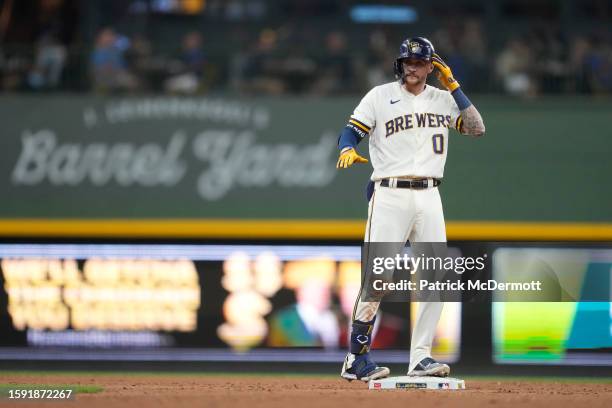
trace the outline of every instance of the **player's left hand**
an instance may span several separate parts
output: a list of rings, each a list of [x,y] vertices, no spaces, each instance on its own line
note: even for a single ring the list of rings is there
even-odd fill
[[[368,163],[368,160],[358,154],[354,148],[350,148],[345,150],[341,152],[337,163],[336,168],[346,168],[350,167],[354,163]]]
[[[432,63],[437,70],[436,75],[441,84],[447,89],[451,92],[455,90],[461,86],[454,78],[452,72],[450,68],[442,59],[438,54],[433,54]]]

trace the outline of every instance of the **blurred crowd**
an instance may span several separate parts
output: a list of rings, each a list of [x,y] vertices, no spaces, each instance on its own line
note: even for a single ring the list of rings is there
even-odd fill
[[[612,39],[608,31],[594,32],[587,35],[567,36],[561,31],[536,28],[523,35],[508,39],[494,61],[494,71],[499,85],[503,91],[510,94],[531,96],[540,94],[570,92],[574,93],[607,94],[612,93]]]
[[[174,94],[201,94],[213,91],[228,91],[250,95],[280,95],[284,94],[329,95],[361,93],[375,85],[392,80],[392,66],[401,38],[380,26],[358,37],[337,29],[301,36],[296,28],[266,29],[246,35],[239,47],[227,47],[226,52],[218,52],[220,38],[207,38],[199,31],[187,31],[171,52],[158,52],[154,42],[142,34],[127,36],[110,27],[98,30],[91,47],[74,50],[71,44],[62,43],[51,31],[41,34],[30,52],[19,52],[0,46],[0,89],[6,91],[35,91],[65,89],[106,93],[164,92]],[[482,93],[503,93],[527,97],[555,93],[603,94],[612,92],[612,37],[609,30],[570,34],[548,25],[534,26],[505,37],[497,35],[493,45],[479,20],[466,20],[460,23],[449,23],[428,35],[439,53],[452,68],[458,80],[470,91]],[[210,45],[216,42],[216,48],[212,52]]]
[[[131,38],[121,35],[111,28],[104,28],[97,35],[94,47],[90,55],[89,64],[93,91],[104,93],[126,91],[164,91],[172,93],[197,93],[206,90],[204,84],[213,75],[207,70],[213,66],[208,63],[203,46],[202,34],[195,32],[189,32],[183,37],[180,46],[175,55],[165,56],[155,56],[152,42],[142,35],[137,35]]]

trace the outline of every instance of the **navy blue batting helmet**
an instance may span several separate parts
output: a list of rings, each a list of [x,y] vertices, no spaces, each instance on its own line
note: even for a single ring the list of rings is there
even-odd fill
[[[412,58],[421,59],[430,62],[435,50],[432,43],[427,39],[423,37],[412,37],[403,41],[400,46],[400,52],[394,63],[394,72],[397,79],[403,81],[403,68],[401,63],[403,59]]]

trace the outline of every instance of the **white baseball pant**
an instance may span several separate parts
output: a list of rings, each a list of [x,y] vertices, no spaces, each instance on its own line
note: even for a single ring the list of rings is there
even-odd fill
[[[417,189],[381,187],[380,182],[376,182],[374,193],[369,203],[368,218],[364,242],[378,242],[397,243],[409,241],[414,242],[446,242],[446,233],[441,198],[437,187],[422,189]],[[409,372],[424,358],[431,356],[431,348],[436,329],[443,307],[443,302],[420,302],[411,338],[410,359]],[[353,319],[369,323],[376,315],[380,302],[364,302],[358,297],[354,310]]]

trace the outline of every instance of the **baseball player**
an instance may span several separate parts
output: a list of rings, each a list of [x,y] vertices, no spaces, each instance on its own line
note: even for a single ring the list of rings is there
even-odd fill
[[[448,149],[448,129],[453,128],[462,134],[479,137],[485,134],[484,123],[479,112],[462,91],[451,70],[435,51],[431,42],[424,37],[414,37],[401,42],[399,55],[393,64],[397,81],[378,86],[369,91],[357,106],[340,136],[338,144],[340,151],[337,168],[344,169],[355,163],[368,163],[367,159],[357,154],[356,145],[369,134],[369,151],[373,169],[368,191],[369,206],[365,237],[365,242],[446,242],[445,222],[438,186],[441,182]],[[379,302],[365,301],[359,295],[353,311],[349,351],[343,364],[341,376],[346,379],[367,381],[388,376],[390,372],[387,367],[379,367],[370,357],[371,337]],[[411,341],[409,376],[448,376],[450,367],[431,358],[431,345],[443,306],[443,302],[422,302],[419,307]],[[447,90],[442,90],[426,84],[427,77],[435,70],[438,80]]]

